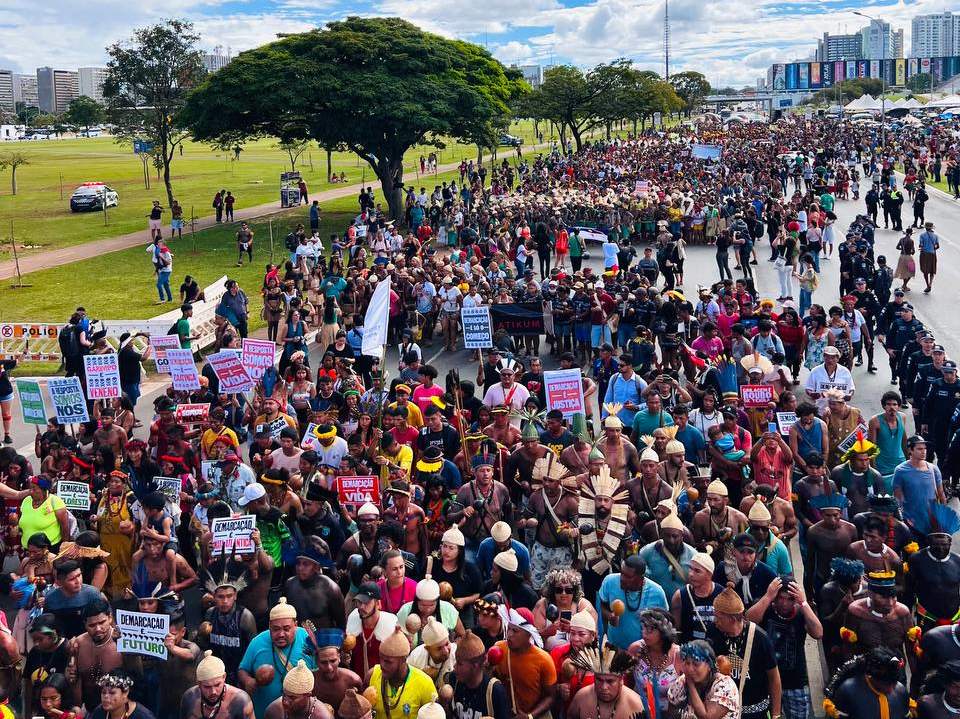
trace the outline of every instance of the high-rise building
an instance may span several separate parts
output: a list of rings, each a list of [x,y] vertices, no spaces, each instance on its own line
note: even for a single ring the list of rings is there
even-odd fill
[[[0,69],[0,111],[14,112],[15,108],[13,76],[12,71]]]
[[[912,21],[912,38],[911,57],[947,57],[955,55],[960,51],[960,15],[945,10],[945,12],[915,16]]]
[[[232,58],[231,54],[223,55],[221,50],[218,46],[213,53],[204,53],[202,60],[203,65],[207,73],[213,73],[225,67],[231,62]]]
[[[99,103],[103,103],[103,86],[107,76],[107,72],[106,68],[100,67],[82,67],[77,70],[78,78],[78,89],[79,95],[88,97],[95,100]]]
[[[815,60],[822,62],[833,62],[841,60],[855,60],[863,58],[862,36],[858,33],[850,34],[836,34],[824,33],[822,39],[818,43]]]
[[[58,114],[65,112],[71,101],[79,95],[78,73],[74,71],[58,70],[48,67],[37,68],[37,84],[39,100],[39,107],[42,112]]]
[[[537,64],[530,64],[528,65],[521,65],[519,68],[528,84],[534,89],[536,89],[540,87],[543,81],[543,70],[541,66]]]
[[[887,21],[873,19],[866,27],[861,29],[863,59],[876,60],[903,57],[903,30],[895,31]]]
[[[17,74],[13,74],[13,90],[15,103],[22,103],[27,107],[39,107],[38,88],[37,78],[35,75]]]

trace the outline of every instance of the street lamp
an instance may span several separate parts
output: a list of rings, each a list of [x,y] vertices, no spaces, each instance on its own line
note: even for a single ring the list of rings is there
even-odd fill
[[[883,70],[883,63],[884,57],[881,57],[880,61],[882,85],[881,106],[882,140],[883,147],[886,148],[886,134],[885,111],[885,96],[887,89],[886,74]],[[872,21],[880,21],[868,14],[858,11],[850,11],[854,14],[863,17]],[[881,54],[882,56],[886,54],[882,48]],[[881,43],[883,49],[885,43]]]

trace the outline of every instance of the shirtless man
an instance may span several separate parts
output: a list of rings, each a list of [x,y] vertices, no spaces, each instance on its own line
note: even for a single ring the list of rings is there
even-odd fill
[[[469,557],[475,557],[480,544],[486,538],[490,536],[491,529],[495,523],[501,520],[511,524],[513,512],[509,492],[504,484],[493,480],[493,463],[498,455],[496,448],[491,447],[489,451],[482,451],[472,459],[475,479],[463,485],[459,490],[447,513],[448,524],[457,522],[467,541],[466,549]]]
[[[640,458],[637,449],[631,442],[622,436],[623,428],[622,422],[616,415],[612,414],[603,420],[603,429],[604,435],[597,443],[596,447],[603,454],[610,469],[611,476],[619,480],[622,484],[626,484],[630,477],[641,471]],[[660,463],[658,456],[656,462]],[[655,507],[656,500],[652,503]]]
[[[660,464],[658,470],[659,477],[671,485],[678,483],[682,484],[685,488],[690,486],[690,478],[698,474],[697,466],[685,459],[685,446],[678,440],[670,438],[665,447],[665,458]]]
[[[511,448],[520,441],[521,433],[518,427],[513,426],[510,422],[509,413],[509,408],[505,406],[499,406],[491,408],[492,423],[483,428],[483,433],[487,436],[507,448]]]
[[[588,671],[593,671],[594,683],[582,688],[576,693],[566,713],[567,719],[636,719],[645,713],[643,702],[639,694],[624,685],[624,672],[629,671],[633,663],[624,657],[618,651],[616,655],[611,649],[603,648],[600,653],[599,661],[587,662],[573,658],[574,665],[584,664]]]
[[[302,659],[286,673],[283,680],[281,696],[272,702],[266,709],[264,719],[333,719],[333,715],[328,708],[314,696],[315,684],[315,677]]]
[[[141,549],[134,553],[132,560],[132,571],[135,577],[141,563],[146,568],[149,584],[159,583],[171,591],[179,593],[197,583],[197,575],[187,562],[180,554],[176,554],[174,560],[174,576],[170,576],[170,570],[164,549],[164,543],[152,537],[144,535],[142,539]]]
[[[104,446],[110,447],[116,457],[122,457],[123,453],[123,449],[128,439],[126,431],[121,427],[114,424],[115,416],[115,410],[111,408],[104,408],[99,413],[100,427],[94,432],[93,443],[95,449]]]
[[[546,472],[542,478],[543,485],[531,494],[528,503],[528,511],[531,517],[518,523],[521,528],[536,528],[536,537],[530,555],[531,582],[533,589],[540,591],[547,573],[555,567],[571,566],[574,558],[571,542],[577,536],[578,496],[562,487],[559,475],[567,474],[553,455],[537,463],[554,461],[561,472]]]
[[[706,495],[708,506],[697,512],[692,520],[691,531],[695,540],[695,546],[702,551],[708,551],[705,547],[712,547],[712,555],[720,560],[732,558],[730,541],[735,536],[745,530],[748,524],[747,516],[737,509],[728,506],[729,499],[727,486],[720,480],[714,480],[708,486]]]
[[[180,705],[180,719],[254,719],[253,703],[245,691],[226,682],[226,668],[221,660],[207,652],[205,657],[198,663],[196,672],[197,686],[189,688],[182,697]]]
[[[821,514],[821,520],[812,525],[806,533],[806,541],[807,549],[804,564],[805,573],[804,580],[809,596],[818,596],[821,588],[830,578],[830,564],[833,557],[846,556],[849,548],[858,538],[857,529],[853,524],[842,519],[841,514],[848,505],[846,497],[840,494],[823,494],[812,499],[811,503]]]
[[[887,533],[887,524],[880,516],[869,516],[866,520],[862,529],[862,539],[854,542],[847,548],[846,556],[863,562],[865,571],[870,572],[892,570],[901,575],[902,560],[895,550],[885,544]]]
[[[754,486],[742,500],[740,506],[740,511],[745,517],[756,501],[763,501],[771,515],[771,524],[777,528],[779,538],[786,544],[798,533],[798,522],[792,502],[779,496],[775,487],[763,484]]]
[[[898,656],[906,656],[912,671],[916,671],[916,659],[912,641],[908,637],[909,630],[914,626],[913,616],[909,608],[897,600],[897,591],[894,572],[872,572],[867,575],[867,596],[854,600],[848,606],[843,626],[851,631],[851,638],[856,637],[856,642],[845,642],[847,656],[861,654],[879,646],[887,647]]]
[[[429,547],[429,543],[426,517],[423,509],[410,501],[410,485],[405,481],[395,481],[386,489],[386,493],[392,501],[393,505],[384,509],[382,516],[384,522],[400,525],[404,532],[404,544],[401,548],[410,553],[418,556],[426,552]]]
[[[359,530],[344,541],[337,559],[337,567],[342,570],[346,570],[349,558],[354,555],[359,555],[364,559],[363,573],[367,572],[378,562],[377,551],[377,532],[381,523],[380,511],[376,505],[368,502],[362,505],[357,512],[356,522]]]
[[[351,688],[361,692],[364,686],[360,676],[347,667],[340,666],[340,648],[343,642],[343,632],[337,629],[317,631],[317,643],[319,648],[316,655],[317,667],[315,674],[316,681],[314,689],[314,696],[321,701],[332,706],[335,712],[339,712],[340,705],[347,691]]]
[[[316,628],[345,627],[346,617],[344,600],[340,587],[331,579],[321,573],[321,562],[323,558],[316,545],[309,541],[297,556],[294,575],[285,582],[284,593],[288,602],[296,608],[298,617],[302,620],[311,620]]]
[[[68,665],[66,675],[68,680],[74,688],[74,699],[69,705],[81,704],[91,711],[100,704],[100,688],[97,682],[101,676],[125,665],[126,661],[134,656],[118,653],[111,610],[111,607],[103,600],[87,604],[83,611],[83,619],[86,632],[70,640],[68,647],[71,659]]]
[[[627,482],[626,486],[629,493],[631,509],[635,512],[638,532],[641,526],[654,517],[656,508],[660,501],[672,498],[672,487],[661,479],[658,472],[660,459],[655,450],[647,447],[640,457],[640,476]],[[614,475],[612,465],[610,475]]]
[[[251,532],[251,539],[254,544],[255,552],[239,556],[245,567],[248,579],[246,588],[238,594],[238,602],[252,613],[256,621],[257,629],[261,631],[266,628],[268,623],[269,601],[269,592],[272,582],[274,567],[274,562],[271,556],[264,551],[261,543],[259,530],[255,529]]]

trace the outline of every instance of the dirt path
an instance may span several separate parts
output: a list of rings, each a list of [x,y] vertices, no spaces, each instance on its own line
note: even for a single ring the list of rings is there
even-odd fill
[[[25,275],[32,272],[68,264],[73,262],[138,246],[146,247],[150,241],[147,228],[123,235],[21,256],[19,262],[21,273]],[[235,222],[263,217],[285,211],[278,206],[278,201],[235,210]],[[357,183],[334,188],[310,195],[310,200],[318,199],[321,203],[358,194],[364,183]],[[12,260],[0,262],[0,279],[16,278],[16,263]],[[214,215],[196,219],[196,230],[202,230],[216,225]],[[438,165],[438,174],[457,169],[460,162]],[[547,145],[538,145],[524,149],[532,152]]]

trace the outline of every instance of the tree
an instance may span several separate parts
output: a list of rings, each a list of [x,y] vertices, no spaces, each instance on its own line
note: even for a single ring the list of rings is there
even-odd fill
[[[22,102],[17,102],[15,106],[16,112],[19,122],[25,125],[29,125],[32,124],[34,118],[40,114],[39,108],[32,106],[28,106]]]
[[[711,87],[705,76],[701,73],[692,70],[672,75],[669,81],[685,105],[684,109],[688,118],[702,98],[709,94]]]
[[[11,169],[11,189],[12,195],[17,195],[17,171],[20,166],[30,164],[28,156],[21,152],[13,152],[4,156],[0,156],[0,171],[7,169]]]
[[[199,37],[194,31],[191,23],[175,19],[135,30],[131,38],[106,48],[110,58],[103,90],[109,119],[115,126],[114,132],[119,142],[130,143],[135,139],[142,139],[152,143],[162,162],[163,176],[168,202],[172,205],[171,167],[177,148],[188,134],[177,120],[188,92],[199,83],[204,74],[200,51],[196,47]]]
[[[36,127],[48,127],[52,126],[58,122],[58,116],[50,113],[36,113],[31,120],[31,126]]]
[[[103,106],[91,98],[84,96],[79,96],[71,101],[64,116],[65,121],[77,128],[82,128],[86,134],[91,126],[101,123],[105,117],[105,112]]]
[[[308,148],[310,144],[309,140],[301,139],[282,140],[277,145],[278,148],[286,152],[291,164],[291,171],[296,171],[296,163],[302,155]]]
[[[344,144],[369,164],[379,180],[393,217],[402,217],[403,155],[407,149],[441,135],[473,144],[492,142],[494,118],[508,114],[510,99],[522,90],[522,84],[508,79],[502,65],[480,46],[433,35],[399,18],[348,18],[314,31],[293,35],[243,53],[221,70],[207,77],[190,96],[181,116],[198,140],[211,141],[225,133],[238,132],[247,137],[273,136],[282,140],[313,139],[326,148]]]
[[[911,76],[907,82],[907,87],[914,92],[931,92],[933,85],[933,77],[928,73],[918,73],[918,74]]]

